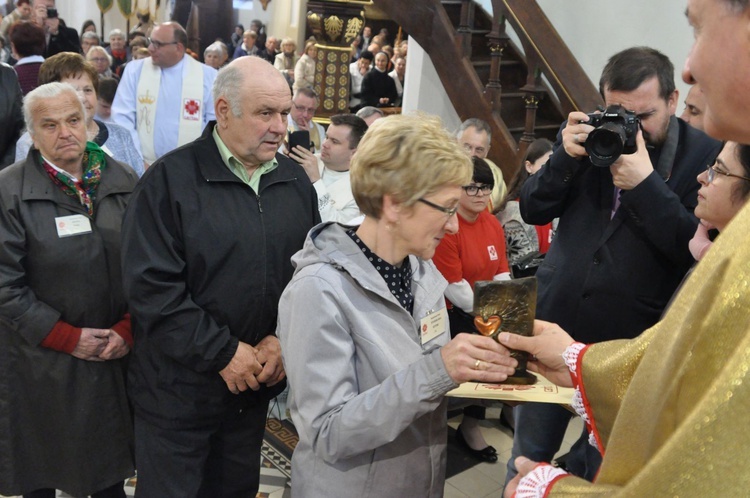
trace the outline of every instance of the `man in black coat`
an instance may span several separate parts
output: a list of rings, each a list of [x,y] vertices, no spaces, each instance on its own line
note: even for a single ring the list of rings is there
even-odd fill
[[[69,52],[82,53],[80,41],[77,31],[73,28],[67,27],[63,21],[58,16],[57,9],[51,8],[47,10],[47,17],[44,22],[44,25],[47,37],[47,47],[45,53],[45,59],[62,52]]]
[[[257,55],[272,64],[274,63],[277,53],[275,47],[276,47],[277,39],[274,37],[268,37],[265,44],[265,47],[257,53]]]
[[[698,221],[693,214],[699,187],[696,177],[718,154],[722,145],[674,116],[678,97],[674,82],[674,67],[666,56],[651,48],[637,47],[619,52],[609,60],[600,79],[600,89],[606,105],[620,105],[640,118],[640,128],[636,135],[637,152],[622,155],[610,166],[599,167],[592,164],[585,147],[586,140],[594,129],[585,113],[572,111],[561,130],[555,150],[548,163],[523,186],[520,203],[521,213],[527,223],[542,225],[559,217],[558,230],[544,262],[537,272],[538,283],[537,318],[557,323],[577,340],[588,344],[606,340],[634,337],[658,321],[671,296],[694,261],[687,245],[694,234]],[[559,448],[570,416],[568,411],[556,405],[530,403],[517,407],[513,452],[508,464],[508,482],[516,473],[514,459],[521,454],[535,461],[550,461]],[[588,436],[584,434],[571,451],[567,462],[569,471],[592,480],[601,459],[598,451],[587,443]]]
[[[285,382],[279,342],[275,335],[278,300],[294,271],[289,258],[302,247],[307,232],[320,221],[315,191],[301,166],[276,152],[286,134],[287,120],[292,104],[288,86],[280,72],[259,57],[242,57],[220,71],[213,88],[216,121],[209,124],[200,138],[163,156],[151,166],[133,194],[123,225],[123,283],[132,315],[135,346],[129,372],[129,388],[134,406],[138,496],[161,498],[195,496],[255,496],[258,490],[261,446],[269,400],[283,390]]]
[[[16,143],[24,127],[24,120],[22,110],[22,95],[17,76],[13,68],[4,63],[0,63],[0,169],[5,167],[15,162],[15,149]]]

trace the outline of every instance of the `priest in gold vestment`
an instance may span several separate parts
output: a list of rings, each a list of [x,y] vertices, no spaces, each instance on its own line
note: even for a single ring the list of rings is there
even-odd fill
[[[643,497],[652,496],[745,496],[750,488],[750,468],[742,463],[750,450],[750,434],[746,420],[750,407],[750,379],[746,379],[750,365],[750,245],[747,241],[750,230],[750,208],[749,204],[732,221],[683,286],[663,320],[636,339],[605,342],[584,348],[578,359],[578,383],[597,443],[605,458],[594,484],[571,475],[554,476],[546,496],[587,496],[610,495]],[[518,347],[512,341],[507,346]]]
[[[561,384],[575,385],[580,393],[577,410],[583,413],[595,443],[605,458],[593,484],[559,470],[521,457],[515,461],[520,473],[505,490],[505,497],[605,496],[668,497],[747,496],[750,485],[750,468],[745,464],[750,450],[750,431],[747,426],[750,402],[750,296],[750,206],[745,206],[725,229],[683,285],[662,321],[635,339],[601,343],[589,346],[574,343],[557,325],[537,321],[533,339],[502,333],[499,341],[509,347],[527,350],[537,356],[531,367]],[[706,95],[706,132],[718,138],[750,144],[750,96],[746,87],[750,72],[750,0],[688,0],[687,17],[695,32],[695,41],[682,75],[687,83],[699,82]]]

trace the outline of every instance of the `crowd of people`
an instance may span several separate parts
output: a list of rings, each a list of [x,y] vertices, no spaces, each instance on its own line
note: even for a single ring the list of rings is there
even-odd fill
[[[442,496],[445,487],[448,393],[465,381],[502,382],[515,373],[514,349],[530,353],[529,369],[575,391],[572,407],[586,422],[562,469],[550,465],[573,413],[557,405],[525,402],[512,409],[513,449],[507,464],[505,496],[678,496],[743,495],[747,479],[742,467],[713,465],[730,455],[740,462],[750,441],[732,422],[741,423],[750,395],[744,377],[750,362],[747,232],[750,224],[750,132],[742,116],[750,104],[744,85],[750,73],[750,3],[746,0],[687,0],[687,17],[697,36],[681,76],[692,87],[679,118],[673,61],[651,47],[630,47],[610,57],[598,83],[606,105],[620,105],[639,118],[634,150],[605,165],[591,161],[586,144],[594,129],[587,114],[574,110],[561,126],[555,143],[542,139],[532,142],[507,187],[501,169],[489,159],[491,127],[475,117],[449,132],[437,118],[422,114],[386,116],[382,108],[401,104],[407,45],[391,48],[367,26],[352,45],[350,113],[332,115],[327,130],[313,120],[321,101],[313,86],[318,47],[310,40],[300,55],[293,40],[268,36],[259,20],[206,47],[202,62],[187,50],[187,31],[177,22],[154,23],[143,15],[131,34],[113,29],[104,45],[88,20],[79,33],[66,26],[49,0],[15,0],[15,10],[0,22],[0,34],[8,33],[14,67],[0,63],[0,233],[0,468],[0,494],[52,498],[58,489],[76,496],[124,498],[123,481],[138,472],[137,497],[254,496],[259,487],[260,453],[269,402],[289,386],[289,409],[300,439],[291,462],[293,496]],[[480,335],[474,323],[474,287],[478,281],[505,281],[535,273],[539,288],[533,337]],[[479,432],[482,406],[465,407],[457,438],[478,459],[496,463],[498,455]]]

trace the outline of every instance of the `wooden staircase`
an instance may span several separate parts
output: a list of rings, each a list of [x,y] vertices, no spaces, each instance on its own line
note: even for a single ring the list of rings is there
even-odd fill
[[[493,12],[488,13],[472,0],[373,0],[374,4],[405,29],[430,56],[443,85],[461,120],[476,117],[487,121],[492,129],[492,144],[489,157],[500,166],[506,179],[512,178],[529,143],[539,137],[554,138],[560,125],[572,110],[592,111],[603,102],[597,90],[566,46],[535,0],[492,0]],[[522,46],[517,46],[505,32],[508,25],[516,34]]]

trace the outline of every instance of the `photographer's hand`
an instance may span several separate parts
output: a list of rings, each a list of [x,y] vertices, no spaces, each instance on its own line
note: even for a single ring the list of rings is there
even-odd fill
[[[610,167],[614,185],[622,190],[630,190],[634,188],[653,172],[654,169],[649,156],[643,136],[642,130],[639,128],[636,138],[637,151],[632,154],[622,154]]]
[[[45,21],[47,18],[47,7],[46,3],[42,2],[35,6],[33,12],[32,21],[39,26],[47,29],[45,25]]]
[[[579,159],[587,156],[584,145],[589,133],[595,128],[585,123],[589,120],[588,115],[582,112],[574,111],[569,114],[567,124],[562,133],[562,141],[564,149],[568,155],[576,159]]]

